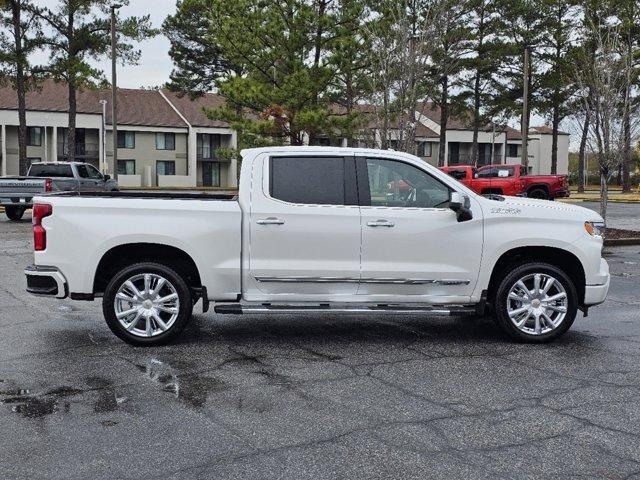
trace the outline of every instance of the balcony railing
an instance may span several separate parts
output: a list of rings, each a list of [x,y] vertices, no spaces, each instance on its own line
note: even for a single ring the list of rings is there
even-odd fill
[[[75,156],[78,158],[84,158],[97,159],[99,156],[99,144],[95,143],[88,143],[76,143],[75,150]],[[64,143],[59,142],[57,145],[57,152],[59,157],[67,157],[69,152],[68,145]]]

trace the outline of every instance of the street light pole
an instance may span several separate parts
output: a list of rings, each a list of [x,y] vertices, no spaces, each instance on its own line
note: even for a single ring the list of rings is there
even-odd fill
[[[116,47],[116,21],[115,10],[120,8],[122,5],[118,4],[114,4],[110,6],[111,12],[111,52],[112,74],[112,125],[113,147],[113,163],[114,165],[113,176],[116,180],[118,173],[117,152],[118,143],[117,132],[117,94],[116,71],[116,60],[117,56]]]

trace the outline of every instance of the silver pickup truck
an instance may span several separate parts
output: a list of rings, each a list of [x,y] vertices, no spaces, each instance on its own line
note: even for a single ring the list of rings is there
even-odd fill
[[[76,191],[118,191],[118,183],[108,175],[104,175],[91,165],[79,162],[37,162],[32,164],[26,176],[0,177],[0,206],[4,207],[8,218],[15,221],[20,220],[27,208],[32,208],[32,197],[49,192]]]

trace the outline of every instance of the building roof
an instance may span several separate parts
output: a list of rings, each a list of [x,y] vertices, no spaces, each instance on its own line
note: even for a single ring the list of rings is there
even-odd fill
[[[552,127],[546,126],[535,126],[530,129],[531,134],[532,133],[547,134],[551,134],[554,132],[553,131]],[[570,135],[569,133],[562,131],[558,131],[559,136],[560,135]]]
[[[118,109],[118,125],[166,127],[188,127],[181,117],[157,90],[119,88],[117,93]],[[206,107],[213,108],[223,104],[224,100],[217,94],[208,94],[193,101],[187,96],[179,97],[177,94],[163,90],[163,92],[191,125],[207,127],[228,127],[228,123],[208,119],[201,108]],[[68,112],[68,89],[66,83],[44,80],[37,89],[26,93],[27,110],[62,112]],[[111,125],[111,89],[94,90],[81,88],[76,95],[78,113],[101,114],[103,109],[100,100],[106,100],[106,123]],[[17,96],[10,84],[8,85],[0,86],[0,109],[17,109]]]
[[[553,132],[553,128],[546,126],[534,126],[529,129],[530,134],[536,134],[551,135]],[[508,126],[506,127],[507,139],[510,140],[521,140],[522,136],[521,131]],[[569,133],[561,131],[557,131],[559,135],[570,135]]]
[[[205,109],[212,109],[224,105],[224,98],[217,94],[211,93],[207,93],[192,100],[189,96],[165,89],[161,91],[180,112],[192,126],[203,127],[229,127],[228,123],[220,120],[214,120],[207,117],[205,113]]]

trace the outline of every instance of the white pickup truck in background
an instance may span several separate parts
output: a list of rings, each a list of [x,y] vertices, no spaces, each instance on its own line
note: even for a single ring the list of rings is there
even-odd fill
[[[33,216],[35,263],[25,269],[29,293],[82,300],[102,297],[104,316],[111,331],[131,344],[152,345],[169,341],[183,331],[199,298],[206,312],[211,301],[217,313],[340,312],[483,313],[488,304],[498,324],[515,340],[544,343],[568,331],[579,308],[586,314],[588,307],[604,302],[609,286],[608,263],[601,258],[603,219],[590,210],[576,206],[526,198],[477,195],[451,177],[413,156],[398,152],[363,149],[312,147],[277,147],[244,150],[238,196],[158,193],[66,193],[36,197]]]
[[[91,165],[83,162],[33,162],[30,167],[26,176],[0,177],[0,206],[4,206],[7,217],[11,220],[16,221],[21,219],[26,209],[32,208],[32,198],[37,195],[50,192],[75,191],[118,191],[118,183],[108,175],[104,175]]]

